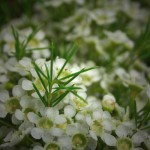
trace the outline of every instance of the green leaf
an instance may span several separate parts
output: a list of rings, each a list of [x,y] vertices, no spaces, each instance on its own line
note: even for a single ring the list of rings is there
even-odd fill
[[[69,88],[62,85],[59,87],[66,88],[66,90],[70,92],[81,100],[85,102],[86,103],[88,103],[84,100],[86,99],[84,99],[80,96],[73,90]],[[72,85],[72,87],[73,87],[73,86]]]
[[[73,91],[69,91],[81,100],[85,102],[87,104],[86,100],[84,99],[75,92]]]
[[[135,119],[135,123],[137,127],[137,116],[138,118],[137,113],[137,109],[136,102],[134,98],[131,98],[129,107],[130,109],[130,117]]]
[[[49,79],[48,78],[38,66],[35,62],[32,62],[36,70],[41,73],[41,76],[42,74],[44,78],[45,76],[45,79]]]
[[[27,38],[28,39],[26,39],[22,41],[19,40],[19,34],[16,29],[12,26],[11,27],[12,31],[15,41],[15,56],[19,61],[21,59],[27,54],[26,49],[26,48],[28,44],[39,30],[40,28],[35,29]]]
[[[27,39],[24,45],[24,47],[25,49],[28,44],[33,38],[41,28],[42,27],[37,27],[27,38]]]
[[[48,79],[48,83],[49,89],[50,91],[50,84],[51,84],[49,71],[47,65],[45,64],[46,71]]]
[[[53,75],[53,68],[54,54],[54,43],[52,42],[50,46],[51,50],[51,59],[50,72],[50,79],[52,83]]]
[[[92,67],[90,68],[84,69],[84,68],[79,71],[80,72],[75,73],[73,77],[66,82],[65,81],[65,85],[66,85],[76,78],[78,76],[83,73],[93,69],[96,69],[98,67]]]
[[[56,87],[52,89],[57,89],[52,93],[56,93],[57,91],[66,89],[75,90],[82,89],[79,87],[75,87],[72,86],[68,87]]]
[[[54,107],[55,106],[64,99],[64,97],[70,92],[68,91],[67,91],[63,94],[62,94],[56,99],[52,102],[52,106]]]
[[[24,56],[25,52],[25,50],[23,48],[22,44],[19,40],[19,34],[16,29],[12,26],[11,27],[12,31],[15,41],[15,55],[18,60],[19,60]]]
[[[70,51],[70,52],[67,57],[65,62],[62,67],[58,73],[57,77],[55,78],[58,79],[58,78],[66,65],[76,51],[77,49],[77,45],[73,45]]]
[[[150,57],[150,50],[149,52],[150,46],[150,19],[149,19],[145,28],[141,33],[139,37],[137,39],[135,43],[135,45],[133,49],[132,53],[134,53],[138,56],[134,56],[137,58],[142,58],[142,59]]]
[[[48,106],[46,101],[44,97],[42,96],[34,83],[32,83],[33,86],[36,92],[41,100],[45,106]]]
[[[40,80],[40,81],[42,84],[45,90],[47,96],[48,98],[48,92],[47,87],[39,72],[35,67],[35,70]]]

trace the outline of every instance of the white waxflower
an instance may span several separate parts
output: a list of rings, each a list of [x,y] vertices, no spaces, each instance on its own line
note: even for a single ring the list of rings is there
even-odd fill
[[[134,45],[132,41],[128,38],[126,34],[119,30],[118,30],[114,32],[106,31],[105,32],[105,33],[109,40],[117,44],[122,44],[131,49],[131,47],[132,49]]]
[[[71,141],[72,139],[72,148],[75,149],[80,150],[85,149],[88,145],[88,126],[86,124],[74,123],[75,124],[71,124],[67,126],[66,131],[67,135],[71,136],[72,137]]]
[[[75,95],[71,93],[68,94],[67,98],[65,98],[66,100],[69,99],[71,100],[67,101],[67,103],[71,104],[75,109],[80,110],[84,109],[85,106],[87,106],[87,102],[86,101],[87,95],[85,91],[81,89],[82,90],[78,90],[77,94],[78,94],[79,97],[78,97]],[[65,100],[64,101],[65,103]]]
[[[117,144],[117,150],[133,150],[133,144],[131,139],[126,137],[125,137],[118,139]]]
[[[115,12],[102,9],[98,9],[93,11],[92,11],[90,15],[91,18],[99,25],[105,25],[113,23],[116,19],[115,14]]]
[[[0,112],[0,117],[4,118],[5,116],[6,118],[7,113],[13,114],[16,110],[17,109],[19,109],[21,107],[19,101],[19,97],[13,97],[9,97],[9,95],[8,91],[4,90],[0,92],[0,109],[1,107]],[[19,95],[20,96],[21,93],[20,92],[17,96]],[[16,89],[14,89],[15,92]],[[13,87],[15,88],[17,87]]]
[[[27,73],[25,69],[24,71],[24,68],[20,65],[15,57],[10,57],[6,63],[5,62],[5,66],[8,71],[15,72],[23,76],[25,76]]]
[[[73,73],[77,72],[81,70],[77,65],[73,65],[72,68],[68,63],[64,68],[59,76],[59,80],[60,79],[69,75]],[[54,62],[54,67],[53,65],[54,71],[54,77],[57,77],[58,74],[64,64],[66,60],[61,58],[57,57]],[[73,80],[72,81],[71,83],[73,84],[77,84],[81,83],[81,79],[79,76],[77,77]],[[66,81],[65,79],[64,81]]]
[[[87,98],[87,106],[85,106],[82,110],[78,111],[78,112],[75,117],[76,120],[79,121],[85,121],[90,119],[91,121],[91,115],[92,115],[94,111],[98,110],[102,112],[102,107],[100,101],[95,98],[96,97],[91,96]]]
[[[113,126],[110,114],[107,112],[103,112],[98,110],[94,112],[93,111],[93,116],[88,118],[87,120],[86,120],[89,126],[90,126],[90,130],[89,132],[92,138],[96,140],[98,140],[97,136],[98,137],[100,137],[107,145],[111,146],[115,146],[116,144],[116,138],[110,134],[113,128]]]
[[[21,66],[24,70],[25,72],[26,70],[26,74],[29,74],[30,71],[33,66],[31,62],[31,59],[27,57],[23,57],[19,62],[20,68]]]
[[[50,139],[48,138],[58,137],[62,135],[64,131],[60,128],[57,127],[57,125],[64,124],[66,122],[66,118],[60,115],[59,114],[58,110],[54,108],[48,108],[43,110],[39,113],[41,113],[42,117],[40,117],[36,114],[32,112],[29,112],[27,116],[28,116],[29,121],[35,124],[35,127],[31,130],[31,134],[33,138],[37,139],[41,139],[41,138],[46,142]]]
[[[32,66],[30,69],[30,73],[31,73],[33,77],[33,81],[26,79],[25,78],[22,82],[22,88],[27,91],[32,91],[31,95],[36,98],[38,98],[38,95],[35,90],[33,84],[34,83],[37,88],[42,96],[44,95],[46,91],[44,86],[34,68]],[[68,79],[62,79],[63,78],[71,74],[79,71],[80,69],[79,67],[75,66],[74,66],[71,68],[69,64],[67,64],[60,74],[58,78],[63,80],[61,81],[68,81]],[[55,61],[54,60],[53,69],[53,79],[57,77],[59,72],[61,69],[66,60],[57,57]],[[41,70],[45,75],[45,76],[49,76],[47,74],[46,66],[44,65],[47,65],[47,68],[50,69],[50,63],[52,62],[48,61],[46,63],[45,59],[37,59],[35,62]],[[75,84],[79,84],[81,83],[81,79],[78,75],[78,77],[72,80],[70,84],[69,82],[70,85]],[[43,81],[48,90],[49,90],[49,86],[48,82],[46,78],[42,76]],[[54,84],[52,88],[52,90],[54,90],[53,88],[58,86],[56,85],[58,84]],[[71,79],[70,77],[69,79]]]
[[[80,76],[82,77],[82,84],[86,86],[90,86],[93,82],[98,82],[100,79],[101,78],[99,73],[98,69],[93,69],[91,70],[81,74]],[[81,66],[79,67],[83,68],[87,68],[95,66],[95,64],[94,63],[89,61],[90,62],[88,62],[85,64],[81,64]]]

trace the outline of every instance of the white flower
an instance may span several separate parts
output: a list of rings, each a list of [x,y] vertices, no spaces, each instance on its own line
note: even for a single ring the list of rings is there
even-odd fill
[[[114,32],[105,31],[105,33],[109,39],[111,41],[117,44],[123,44],[127,47],[131,49],[131,47],[132,49],[134,45],[132,41],[128,38],[126,34],[119,30],[118,30]]]
[[[48,140],[49,139],[44,137],[48,137],[50,138],[54,137],[58,137],[62,135],[64,131],[61,129],[56,127],[58,126],[55,125],[59,125],[62,124],[66,122],[66,119],[63,117],[59,115],[58,110],[57,110],[54,108],[48,108],[42,111],[41,112],[42,117],[40,117],[34,113],[33,112],[29,112],[27,116],[28,116],[29,121],[35,124],[35,126],[36,127],[32,128],[31,133],[32,137],[34,137],[36,139],[40,139],[42,138],[46,143]],[[59,123],[58,121],[59,119]]]
[[[0,109],[1,107],[0,112],[0,117],[4,118],[5,116],[6,118],[7,113],[13,114],[14,113],[16,109],[20,108],[19,100],[18,97],[11,97],[10,99],[8,91],[4,90],[0,92]]]
[[[78,94],[79,97],[78,97],[75,95],[71,93],[69,93],[67,97],[70,99],[69,102],[75,109],[80,110],[84,109],[84,108],[87,104],[86,100],[87,96],[88,95],[84,92],[86,91],[78,90],[77,94]]]
[[[89,132],[92,138],[96,140],[99,139],[96,137],[101,137],[101,138],[106,144],[110,146],[114,146],[116,145],[116,141],[115,137],[110,134],[113,128],[113,124],[112,123],[110,114],[107,112],[103,112],[98,110],[94,112],[93,111],[93,116],[87,120],[86,120],[88,124],[90,127],[90,132]]]
[[[88,126],[85,124],[73,123],[75,124],[71,124],[67,126],[66,131],[67,135],[70,135],[72,138],[72,146],[73,148],[78,150],[85,149],[87,147],[88,143]]]
[[[93,11],[92,12],[90,15],[93,20],[99,25],[105,25],[113,23],[116,19],[115,14],[115,12],[106,10],[98,9]]]
[[[133,150],[133,144],[130,138],[124,137],[119,139],[118,138],[117,145],[117,149],[120,150]]]
[[[98,69],[92,69],[92,70],[85,72],[80,75],[82,78],[82,84],[88,86],[89,86],[94,82],[98,82],[100,79],[101,78],[99,73]],[[80,68],[87,68],[95,66],[95,64],[94,63],[89,61],[90,62],[88,62],[85,64],[81,64]]]

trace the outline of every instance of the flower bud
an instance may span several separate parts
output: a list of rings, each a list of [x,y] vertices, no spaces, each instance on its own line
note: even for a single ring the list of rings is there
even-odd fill
[[[116,101],[114,97],[115,96],[110,95],[106,95],[103,97],[102,104],[103,109],[108,111],[111,112],[115,109],[115,105]]]

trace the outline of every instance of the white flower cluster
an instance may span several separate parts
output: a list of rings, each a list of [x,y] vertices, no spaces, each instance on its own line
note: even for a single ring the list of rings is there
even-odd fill
[[[128,111],[118,105],[116,101],[115,97],[109,94],[103,97],[102,102],[93,96],[87,97],[86,88],[94,82],[100,80],[98,70],[93,70],[84,73],[73,80],[70,84],[78,85],[83,88],[76,91],[79,97],[75,96],[73,93],[69,93],[59,104],[54,107],[46,106],[43,104],[34,88],[32,83],[34,83],[38,89],[41,95],[44,96],[46,92],[36,72],[34,67],[29,58],[24,58],[18,62],[22,68],[27,73],[25,79],[24,77],[19,80],[18,85],[13,86],[12,91],[12,96],[10,96],[8,91],[4,90],[0,92],[0,118],[6,118],[6,116],[10,115],[11,120],[14,125],[17,125],[18,130],[13,129],[9,129],[7,133],[5,133],[4,144],[0,145],[1,148],[8,147],[12,147],[19,143],[24,137],[31,135],[35,143],[33,143],[33,150],[41,150],[58,149],[67,150],[76,149],[80,150],[87,149],[92,150],[96,149],[98,142],[99,137],[106,145],[116,147],[121,150],[124,146],[129,148],[127,149],[131,149],[135,146],[139,146],[144,141],[148,140],[148,136],[145,132],[139,131],[134,134],[134,130],[136,130],[135,124],[129,120]],[[59,77],[60,79],[79,71],[81,69],[76,65],[72,65],[67,64],[63,70]],[[55,78],[65,62],[65,60],[57,57],[53,63],[53,78]],[[37,59],[35,62],[39,68],[41,68],[42,72],[46,75],[46,65],[49,69],[51,61],[46,61],[43,59]],[[58,83],[54,83],[52,89],[53,92],[55,92],[55,87],[58,87]],[[44,81],[48,89],[48,83],[45,79]],[[83,101],[79,98],[81,97],[86,101]],[[36,140],[40,140],[40,143],[36,142]],[[116,111],[115,115],[111,114]],[[41,145],[41,141],[45,145]],[[65,92],[62,89],[61,93]],[[86,66],[82,64],[81,66]],[[132,137],[129,135],[133,135]]]
[[[11,20],[8,25],[4,26],[0,34],[0,45],[1,49],[0,62],[0,149],[5,150],[80,150],[97,150],[101,149],[128,150],[146,150],[150,148],[150,138],[149,131],[150,123],[149,119],[150,111],[150,67],[143,62],[133,50],[136,43],[134,40],[139,36],[140,32],[148,17],[148,10],[141,8],[139,4],[128,0],[107,0],[103,1],[75,0],[46,0],[40,3],[36,3],[34,9],[36,13],[29,19],[24,16],[15,20]],[[80,47],[70,63],[71,54],[75,53],[70,50],[70,43],[76,41]],[[56,40],[56,48],[50,45],[52,39]],[[44,23],[44,27],[36,32],[36,26],[39,26]],[[9,24],[13,25],[12,30]]]

